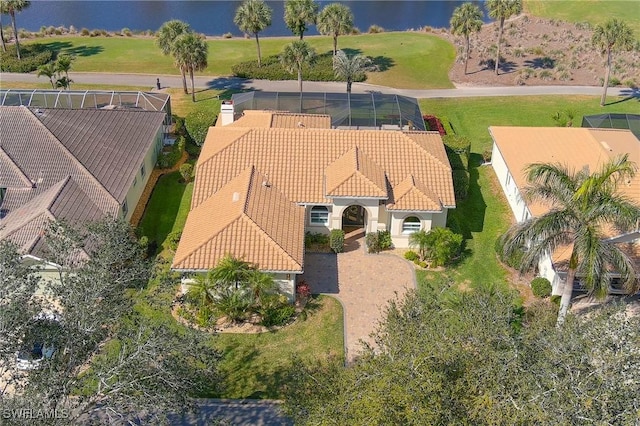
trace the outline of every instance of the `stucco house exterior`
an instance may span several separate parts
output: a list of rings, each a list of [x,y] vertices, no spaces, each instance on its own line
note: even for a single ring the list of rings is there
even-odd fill
[[[0,239],[8,239],[16,244],[31,264],[45,255],[44,230],[50,220],[63,220],[74,223],[96,220],[106,216],[130,218],[144,189],[162,146],[164,135],[165,112],[124,109],[92,109],[40,108],[21,106],[0,106]],[[42,274],[55,267],[48,263],[43,263]]]
[[[219,259],[228,253],[258,265],[261,270],[275,274],[283,291],[293,297],[296,276],[304,270],[304,232],[328,233],[333,229],[361,227],[366,232],[389,230],[395,247],[407,247],[409,235],[417,230],[445,226],[448,209],[456,208],[451,169],[441,138],[437,132],[333,129],[328,115],[246,110],[240,118],[224,125],[224,112],[216,126],[210,128],[198,161],[191,209],[173,263],[173,270],[185,272],[202,272],[214,267]]]
[[[614,129],[576,128],[548,127],[550,128],[491,126],[489,131],[493,139],[492,165],[516,221],[520,222],[549,211],[550,206],[539,203],[529,203],[522,197],[527,184],[525,169],[530,163],[550,163],[566,165],[569,169],[578,170],[585,168],[593,171],[598,169],[600,165],[621,154],[629,154],[629,159],[640,166],[640,142],[631,131]],[[552,282],[553,295],[561,293],[566,275],[566,263],[570,255],[570,247],[565,247],[547,255],[538,263],[538,274]],[[607,236],[609,241],[616,243],[635,261],[636,267],[640,267],[640,230],[619,236],[613,229]],[[640,173],[632,179],[619,185],[620,191],[636,203],[640,203]],[[616,275],[612,273],[611,278],[615,281]]]

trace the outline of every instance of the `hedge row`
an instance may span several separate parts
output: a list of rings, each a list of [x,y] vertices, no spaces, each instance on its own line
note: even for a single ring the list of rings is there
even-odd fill
[[[26,44],[21,46],[20,51],[22,59],[17,60],[16,45],[7,45],[7,52],[0,52],[0,70],[4,72],[29,73],[38,69],[38,67],[47,63],[54,59],[53,52],[47,49],[43,44]]]
[[[284,69],[277,54],[262,59],[262,64],[259,68],[257,61],[252,61],[242,62],[232,66],[232,71],[235,77],[254,79],[279,80],[297,80],[297,73],[291,73]],[[304,65],[302,71],[302,77],[304,81],[345,81],[336,77],[333,68],[333,54],[330,52],[316,56],[314,63],[310,66]],[[353,81],[364,81],[367,76],[362,76],[361,78]]]

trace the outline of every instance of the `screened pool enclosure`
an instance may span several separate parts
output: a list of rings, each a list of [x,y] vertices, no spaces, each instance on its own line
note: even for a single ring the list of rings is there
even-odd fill
[[[427,130],[418,103],[416,99],[397,95],[376,93],[355,94],[341,93],[308,93],[282,92],[267,92],[256,91],[236,94],[232,96],[235,113],[240,114],[245,110],[271,110],[317,114],[326,114],[331,116],[332,127],[344,129],[384,129]]]

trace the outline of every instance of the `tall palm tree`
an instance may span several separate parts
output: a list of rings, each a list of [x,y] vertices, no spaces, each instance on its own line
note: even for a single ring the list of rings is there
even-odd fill
[[[487,0],[485,6],[487,9],[489,16],[499,22],[499,27],[497,43],[495,66],[495,73],[498,74],[500,55],[500,50],[504,29],[504,24],[505,20],[514,15],[519,14],[522,10],[522,0]]]
[[[301,41],[303,38],[304,32],[308,30],[307,25],[316,24],[318,12],[318,4],[311,0],[287,0],[285,4],[284,20],[288,28],[292,31],[294,35],[298,35]]]
[[[55,79],[53,78],[57,76],[57,70],[55,65],[53,62],[49,62],[38,67],[37,72],[37,77],[44,76],[48,77],[52,87],[54,89],[56,88]]]
[[[302,94],[302,68],[304,64],[311,64],[315,57],[315,50],[309,46],[308,42],[301,40],[297,40],[285,46],[280,56],[280,61],[284,68],[291,73],[297,73],[300,94]]]
[[[335,55],[337,51],[338,36],[348,34],[354,29],[354,18],[350,9],[345,5],[338,3],[332,3],[323,8],[318,17],[317,24],[318,31],[324,35],[329,35],[333,37],[333,54]]]
[[[333,58],[333,67],[336,77],[345,79],[347,83],[347,93],[351,93],[351,89],[353,81],[361,77],[371,64],[371,60],[367,57],[357,54],[349,57],[340,49]]]
[[[4,32],[1,17],[4,12],[2,10],[2,0],[0,0],[0,40],[3,52],[6,52],[6,46],[4,36]]]
[[[481,10],[477,5],[470,3],[465,3],[454,10],[452,17],[450,21],[451,31],[453,34],[463,36],[465,40],[464,69],[466,75],[470,48],[470,34],[479,32],[481,30],[483,23],[483,14]]]
[[[602,54],[606,54],[607,60],[606,64],[605,77],[603,87],[603,92],[600,103],[601,107],[605,105],[607,90],[609,82],[611,67],[611,63],[612,53],[617,50],[632,50],[635,41],[633,31],[625,22],[614,18],[600,25],[596,26],[592,38],[592,44],[601,51]]]
[[[237,290],[242,284],[246,282],[249,276],[254,269],[250,263],[238,258],[236,258],[230,255],[227,255],[221,259],[212,271],[212,276],[215,280],[224,283],[233,284]]]
[[[20,61],[21,58],[18,33],[17,28],[15,14],[20,12],[25,9],[29,7],[31,2],[27,0],[1,0],[0,10],[1,9],[3,13],[9,14],[11,18],[13,31],[16,45],[17,57]]]
[[[182,34],[175,39],[173,53],[177,64],[180,68],[189,73],[191,84],[192,101],[195,102],[194,72],[202,70],[207,67],[208,44],[200,36],[192,32]]]
[[[238,26],[240,30],[248,34],[253,34],[255,37],[257,47],[258,61],[258,66],[261,66],[261,55],[259,39],[259,33],[271,25],[272,21],[272,9],[262,0],[245,0],[238,8],[233,22]]]
[[[529,185],[524,195],[530,201],[540,201],[550,205],[551,209],[546,213],[515,225],[503,237],[505,255],[511,255],[520,247],[528,246],[523,259],[521,269],[527,269],[537,264],[540,259],[551,254],[559,247],[569,245],[571,249],[567,276],[564,284],[557,324],[562,324],[568,310],[573,290],[573,282],[577,273],[581,276],[590,294],[601,297],[607,294],[609,286],[608,267],[620,273],[629,291],[639,288],[631,261],[618,247],[604,239],[603,229],[612,226],[624,233],[637,228],[640,215],[640,206],[636,205],[617,192],[618,184],[632,178],[637,169],[636,165],[628,160],[628,154],[611,160],[591,175],[587,169],[571,172],[561,165],[543,164],[532,164],[527,169]]]
[[[160,28],[157,33],[156,43],[165,56],[173,55],[174,45],[176,38],[183,34],[191,32],[190,26],[185,22],[178,20],[171,20],[164,23]],[[186,72],[181,66],[180,68],[183,84],[183,89],[185,94],[188,94],[186,79]]]

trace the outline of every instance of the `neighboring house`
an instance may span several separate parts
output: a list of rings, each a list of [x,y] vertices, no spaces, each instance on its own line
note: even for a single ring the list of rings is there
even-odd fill
[[[73,223],[96,220],[108,215],[129,220],[144,189],[162,146],[164,112],[123,109],[63,109],[30,108],[23,106],[0,106],[0,239],[8,239],[16,243],[24,255],[31,255],[30,260],[44,256],[43,233],[50,220],[63,220]]]
[[[441,138],[437,132],[332,129],[329,115],[321,115],[247,110],[237,121],[227,120],[230,124],[222,126],[228,115],[222,114],[217,126],[210,128],[196,167],[196,175],[191,209],[173,263],[173,270],[185,272],[202,272],[214,267],[219,259],[229,253],[258,265],[261,270],[274,273],[282,289],[293,297],[296,275],[304,272],[304,231],[326,233],[333,229],[362,229],[366,232],[389,230],[395,247],[407,247],[410,234],[420,229],[428,231],[433,227],[446,225],[447,211],[455,207],[451,168]]]
[[[571,171],[586,168],[594,172],[605,162],[622,154],[629,154],[629,159],[640,166],[640,142],[630,130],[552,127],[548,128],[524,127],[501,127],[493,126],[488,129],[493,139],[492,165],[516,220],[520,222],[547,212],[550,206],[539,203],[528,203],[523,197],[523,191],[528,184],[525,172],[526,167],[532,163],[549,163],[566,165]],[[566,273],[566,263],[570,254],[570,247],[564,247],[542,259],[538,264],[539,274],[548,279],[552,284],[554,294],[560,294]],[[618,236],[612,229],[607,236],[609,240],[617,243],[634,259],[636,266],[640,266],[640,231]],[[621,183],[619,187],[622,193],[637,203],[640,203],[640,173],[631,180]],[[612,273],[612,279],[615,284],[616,275]]]

